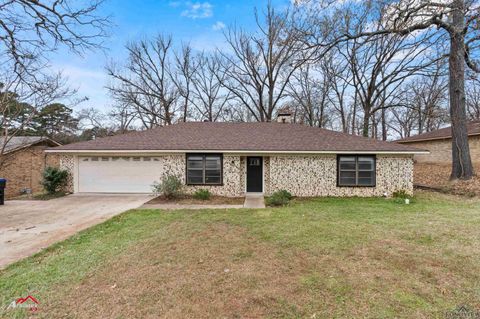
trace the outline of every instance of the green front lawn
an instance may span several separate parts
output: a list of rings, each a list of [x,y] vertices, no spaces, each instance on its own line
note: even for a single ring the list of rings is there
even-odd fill
[[[30,294],[40,301],[38,317],[121,318],[187,318],[293,318],[420,318],[445,317],[461,306],[471,312],[480,311],[480,200],[421,192],[412,204],[406,205],[393,200],[352,198],[346,199],[326,198],[294,201],[290,207],[259,210],[213,210],[168,212],[155,210],[133,210],[87,230],[32,257],[11,266],[0,273],[0,317],[23,317],[29,314],[21,310],[4,310],[12,300]]]

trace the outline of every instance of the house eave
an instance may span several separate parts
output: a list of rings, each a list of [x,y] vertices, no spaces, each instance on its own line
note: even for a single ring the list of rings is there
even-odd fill
[[[35,146],[41,143],[47,142],[52,144],[51,148],[52,147],[62,146],[62,144],[55,141],[49,138],[43,138],[42,140],[36,141],[32,143],[25,144],[12,149],[6,150],[4,151],[3,155],[5,155],[20,151],[21,150],[34,146]]]
[[[430,152],[421,150],[417,151],[375,151],[353,150],[318,151],[284,151],[278,150],[274,151],[256,150],[191,150],[193,149],[185,150],[61,150],[49,149],[44,152],[51,153],[79,155],[104,154],[117,154],[121,155],[126,154],[137,154],[154,155],[188,153],[215,153],[238,154],[256,154],[260,155],[265,154],[280,154],[289,155],[287,154],[302,155],[329,154],[368,154],[391,155],[423,155],[430,154]]]
[[[403,144],[407,144],[419,142],[440,141],[438,140],[448,140],[452,138],[451,136],[444,136],[442,137],[426,138],[410,140],[398,140],[394,142],[396,143]],[[468,137],[476,136],[480,136],[480,133],[475,133],[471,134],[468,134]]]

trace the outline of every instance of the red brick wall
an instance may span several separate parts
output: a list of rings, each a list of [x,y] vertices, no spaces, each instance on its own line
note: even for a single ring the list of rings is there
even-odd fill
[[[404,145],[410,146],[418,148],[422,150],[429,150],[431,154],[425,155],[415,155],[414,158],[416,162],[421,163],[447,164],[451,163],[451,149],[452,145],[451,139],[447,139],[443,140],[423,141],[408,143],[404,143]],[[469,136],[469,143],[472,161],[472,162],[476,164],[480,164],[480,136]]]
[[[43,170],[47,166],[59,166],[59,156],[54,154],[47,154],[43,151],[48,147],[41,145],[37,146],[33,146],[5,155],[4,163],[0,169],[0,178],[7,178],[6,198],[11,198],[20,195],[22,189],[29,188],[34,193],[42,192],[43,188],[40,184]]]

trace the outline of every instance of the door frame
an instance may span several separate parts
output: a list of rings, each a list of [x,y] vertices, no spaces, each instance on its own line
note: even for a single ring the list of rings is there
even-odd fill
[[[264,156],[258,155],[250,155],[250,154],[247,156],[245,156],[245,170],[244,174],[245,184],[244,188],[245,194],[264,194],[265,188],[265,160]],[[248,192],[247,189],[247,181],[248,175],[247,177],[248,163],[248,158],[250,157],[258,157],[262,158],[262,191],[260,192]]]

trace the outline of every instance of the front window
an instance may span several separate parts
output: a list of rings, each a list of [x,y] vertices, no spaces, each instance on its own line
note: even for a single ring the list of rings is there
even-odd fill
[[[352,156],[347,155],[345,156],[338,156],[338,186],[375,186],[375,179],[376,175],[375,168],[375,156],[362,156],[364,155]]]
[[[202,185],[218,185],[222,183],[222,155],[208,154],[203,155],[201,154],[191,154],[187,156],[187,184]]]

